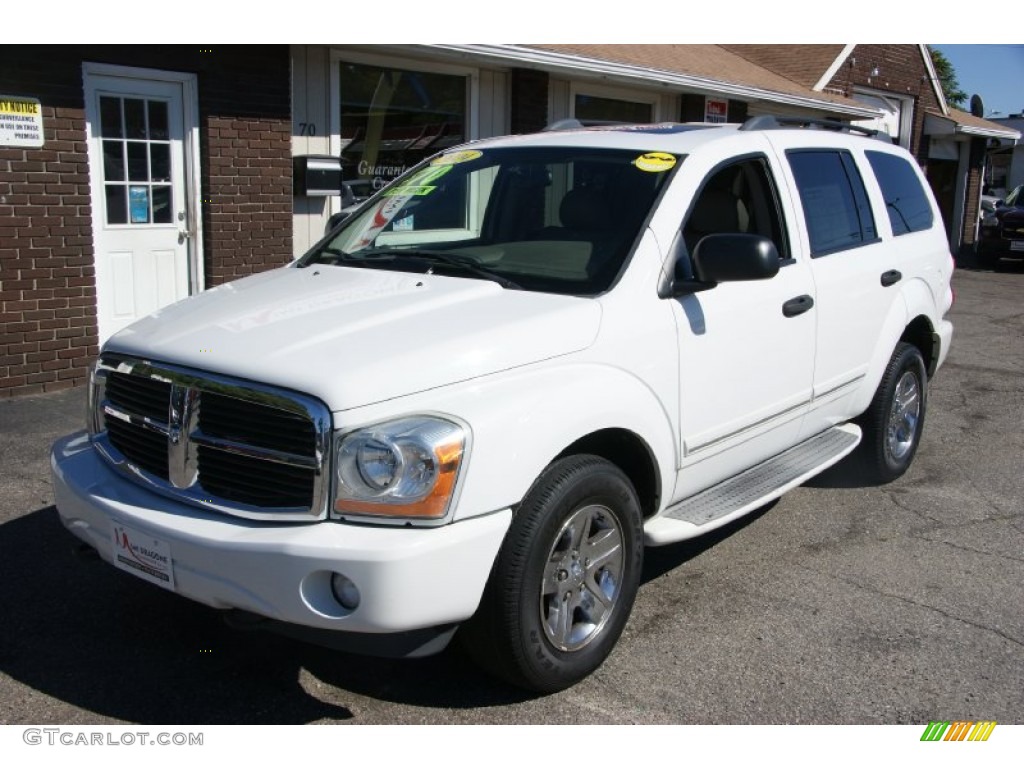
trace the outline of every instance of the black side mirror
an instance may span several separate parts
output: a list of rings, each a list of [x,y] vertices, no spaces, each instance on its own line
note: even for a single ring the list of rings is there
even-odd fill
[[[772,241],[760,235],[732,233],[707,235],[698,242],[692,255],[693,275],[688,277],[690,263],[683,252],[679,254],[676,263],[671,295],[680,296],[714,288],[721,282],[729,282],[770,279],[778,273],[780,260],[776,247]]]
[[[706,282],[726,282],[770,279],[779,272],[779,256],[773,241],[758,235],[734,233],[709,235],[701,239],[695,247],[693,257],[696,279]]]
[[[340,224],[350,216],[351,211],[341,211],[330,216],[325,231],[327,233],[331,232]]]

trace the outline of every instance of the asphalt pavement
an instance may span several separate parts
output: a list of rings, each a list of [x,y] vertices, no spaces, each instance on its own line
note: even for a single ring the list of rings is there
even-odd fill
[[[417,661],[376,660],[346,655],[275,636],[229,629],[217,613],[95,561],[83,561],[71,553],[74,540],[59,524],[49,480],[48,449],[53,440],[84,424],[84,389],[0,401],[0,723],[6,724],[593,723],[915,723],[960,719],[1020,723],[1024,709],[1024,268],[1006,265],[999,273],[961,269],[955,274],[954,343],[947,363],[931,384],[923,443],[909,474],[885,487],[860,487],[841,468],[791,492],[769,507],[701,540],[647,552],[644,579],[629,625],[614,654],[597,673],[565,693],[535,697],[484,677],[456,651]]]

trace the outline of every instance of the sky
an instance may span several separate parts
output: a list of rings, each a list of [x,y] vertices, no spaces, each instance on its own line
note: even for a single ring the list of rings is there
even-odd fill
[[[1017,114],[1024,113],[1024,45],[935,44],[954,67],[961,89],[970,96],[977,93],[981,96],[985,107],[985,117],[1007,117],[1012,113]]]

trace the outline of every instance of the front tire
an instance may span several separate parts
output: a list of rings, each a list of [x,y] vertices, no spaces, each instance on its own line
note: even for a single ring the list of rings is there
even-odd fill
[[[614,465],[598,456],[582,455],[558,460],[546,469],[517,511],[489,579],[477,615],[459,632],[462,644],[483,668],[517,686],[539,692],[554,692],[571,686],[599,667],[612,650],[627,621],[639,584],[643,557],[642,516],[636,492],[628,478]]]
[[[919,444],[924,422],[927,402],[927,377],[925,365],[920,351],[912,345],[901,342],[894,351],[869,408],[858,421],[863,431],[863,439],[859,451],[862,470],[870,482],[881,484],[890,482],[903,475],[912,463]]]

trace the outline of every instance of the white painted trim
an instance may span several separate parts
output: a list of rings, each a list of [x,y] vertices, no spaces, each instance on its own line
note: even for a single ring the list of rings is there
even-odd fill
[[[107,77],[148,80],[180,84],[182,89],[182,104],[184,127],[184,148],[186,209],[192,225],[193,235],[188,240],[189,282],[189,293],[193,294],[205,291],[205,268],[203,242],[203,224],[201,212],[201,168],[199,111],[198,102],[198,80],[196,74],[83,61],[82,68],[84,90],[87,78],[98,77]],[[90,127],[87,121],[87,141],[91,143],[92,139]],[[94,213],[100,200],[92,199]]]
[[[925,44],[918,44],[928,75],[929,82],[938,101],[943,114],[948,116],[950,113],[939,78],[935,69],[930,55]]]
[[[954,196],[953,220],[950,235],[950,245],[955,255],[963,242],[963,226],[967,195],[966,194],[969,171],[969,158],[971,150],[970,142],[964,142],[959,144],[960,151]]]
[[[894,102],[898,104],[900,113],[898,130],[900,138],[899,145],[909,150],[912,136],[914,120],[914,108],[915,100],[913,96],[906,96],[896,92],[873,88],[868,86],[853,85],[852,88],[853,94],[859,94],[873,96],[887,102]],[[855,95],[849,97],[855,99]]]
[[[856,47],[856,44],[846,44],[833,62],[812,89],[815,91],[822,91],[834,77]]]
[[[876,117],[877,113],[872,109],[814,98],[784,93],[682,73],[528,48],[522,45],[429,45],[422,48],[460,55],[473,56],[477,61],[512,66],[532,66],[569,79],[581,77],[600,78],[627,86],[641,83],[645,86],[668,89],[679,88],[691,91],[707,92],[756,101],[765,101],[865,119]]]
[[[661,93],[655,92],[639,93],[635,90],[626,87],[595,84],[578,80],[571,80],[569,86],[569,117],[575,117],[575,100],[578,95],[591,96],[647,105],[651,106],[651,122],[658,122],[662,121],[661,110]]]
[[[959,123],[953,115],[942,115],[926,112],[925,119],[925,133],[934,136],[961,136],[1017,140],[1021,138],[1021,132],[1011,129],[987,128]]]

